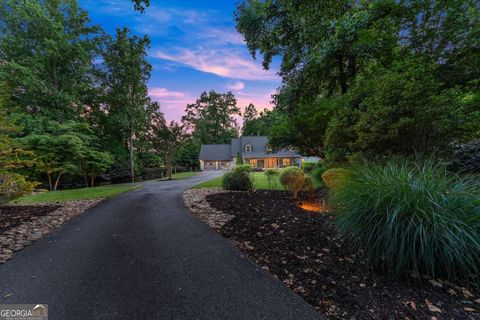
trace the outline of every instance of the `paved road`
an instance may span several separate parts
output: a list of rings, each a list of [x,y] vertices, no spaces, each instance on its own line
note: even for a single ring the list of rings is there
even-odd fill
[[[314,309],[272,277],[261,270],[218,234],[187,213],[180,201],[182,190],[213,177],[218,173],[208,172],[195,177],[182,180],[145,183],[143,188],[119,196],[96,206],[83,215],[68,222],[58,230],[20,252],[10,261],[0,267],[0,300],[7,294],[14,294],[0,303],[45,303],[49,305],[50,320],[139,319],[322,319]]]

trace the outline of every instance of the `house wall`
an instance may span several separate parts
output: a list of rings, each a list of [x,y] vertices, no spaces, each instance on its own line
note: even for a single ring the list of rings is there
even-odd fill
[[[252,158],[244,159],[244,163],[250,164],[251,166],[256,167],[262,167],[262,160],[263,162],[263,168],[280,168],[290,166],[298,165],[299,160],[296,158],[285,157],[285,158],[270,157],[270,158],[266,157],[264,158]]]

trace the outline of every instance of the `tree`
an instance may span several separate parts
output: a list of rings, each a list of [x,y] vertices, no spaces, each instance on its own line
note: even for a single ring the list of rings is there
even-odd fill
[[[150,1],[148,0],[132,0],[132,1],[134,4],[134,9],[141,12],[142,13],[144,12],[146,7],[149,7],[150,3]]]
[[[168,179],[172,179],[172,172],[173,164],[175,159],[174,158],[179,147],[183,145],[186,140],[188,136],[185,129],[184,125],[174,121],[172,121],[168,124],[164,119],[160,119],[152,123],[151,132],[152,137],[153,145],[156,150],[164,155],[165,160],[167,169],[167,173]]]
[[[258,114],[258,113],[254,105],[250,103],[245,109],[243,115],[243,119],[242,134],[243,136],[252,135],[256,135],[255,129],[256,129],[254,125],[255,123],[255,119],[257,118]]]
[[[95,178],[106,171],[114,163],[114,159],[112,155],[107,152],[103,152],[95,150],[89,150],[82,160],[81,168],[83,172],[85,179],[86,186],[94,187],[95,183]]]
[[[128,150],[128,155],[131,179],[135,180],[135,144],[140,132],[148,127],[148,112],[151,102],[148,96],[147,82],[150,77],[151,66],[146,60],[150,40],[146,37],[130,36],[128,28],[123,28],[116,31],[116,38],[108,38],[103,55],[104,62],[100,67],[101,89],[103,100],[96,106],[104,132],[109,144],[116,144],[115,150]],[[117,160],[121,160],[124,156],[116,154]]]
[[[24,128],[25,135],[29,132],[33,122],[41,116],[59,122],[71,120],[79,117],[87,108],[84,102],[85,96],[89,91],[92,85],[92,62],[96,54],[99,28],[91,24],[86,12],[79,8],[78,3],[74,0],[47,0],[43,1],[27,0],[23,1],[5,0],[0,5],[0,62],[0,80],[5,81],[12,90],[8,98],[11,104],[17,106],[23,117],[20,123]]]
[[[237,120],[233,116],[241,115],[240,110],[237,106],[237,102],[233,94],[229,92],[222,94],[213,91],[207,92],[203,92],[200,97],[194,104],[188,104],[185,110],[186,115],[182,117],[182,121],[189,129],[193,131],[193,135],[200,144],[210,144],[229,143],[232,137],[238,136]]]
[[[432,1],[413,0],[409,1],[329,1],[247,0],[238,5],[236,13],[237,30],[244,35],[248,47],[253,57],[259,52],[263,55],[263,66],[268,69],[273,56],[281,56],[282,62],[280,72],[282,83],[275,98],[276,109],[281,115],[280,125],[274,128],[271,141],[281,144],[291,143],[303,150],[321,155],[328,153],[338,159],[347,159],[352,153],[373,158],[386,153],[412,154],[418,147],[428,154],[471,136],[479,128],[473,128],[468,118],[478,119],[470,104],[452,97],[472,97],[478,89],[480,62],[478,47],[480,43],[480,3],[474,0]],[[401,76],[400,66],[412,72],[417,67],[431,74],[426,83],[413,81]],[[395,91],[403,101],[393,101],[395,97],[388,97],[382,86],[385,77],[397,80]],[[441,112],[434,119],[443,119],[439,124],[443,128],[434,128],[423,118],[435,114],[438,108]],[[382,91],[383,98],[369,99],[367,95],[373,91],[368,85],[374,86]],[[408,148],[402,147],[406,136],[413,137],[413,145]],[[469,122],[468,132],[458,131],[458,123]],[[424,96],[413,87],[418,84],[428,91]],[[380,137],[382,130],[392,127],[387,133],[388,137]],[[402,123],[403,115],[412,125]],[[449,102],[457,107],[453,110],[448,106]],[[409,97],[408,91],[417,92]],[[416,74],[413,80],[422,75]],[[427,140],[428,148],[423,146]]]

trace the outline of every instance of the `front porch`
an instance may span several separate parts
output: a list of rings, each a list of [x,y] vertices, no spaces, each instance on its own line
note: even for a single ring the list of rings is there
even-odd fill
[[[294,165],[298,165],[296,159],[297,158],[283,157],[266,157],[264,158],[250,158],[244,159],[244,163],[249,164],[253,167],[256,168],[266,169],[277,168],[282,168]]]

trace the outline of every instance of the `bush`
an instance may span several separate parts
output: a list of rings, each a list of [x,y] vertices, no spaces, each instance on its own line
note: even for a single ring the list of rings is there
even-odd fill
[[[252,167],[248,164],[243,164],[241,165],[237,165],[234,169],[235,172],[248,173],[252,172]]]
[[[298,167],[294,166],[284,168],[280,173],[279,178],[281,184],[288,190],[292,192],[292,196],[293,200],[298,200],[298,192],[304,189],[312,187],[311,179]]]
[[[459,172],[464,173],[469,173],[480,174],[480,140],[458,146],[452,157],[449,169]]]
[[[23,195],[31,193],[38,184],[39,183],[26,181],[25,177],[18,174],[2,172],[0,175],[0,206],[5,204],[14,199]]]
[[[333,169],[326,170],[321,176],[322,180],[327,187],[331,189],[335,189],[336,187],[340,186],[348,179],[349,175],[349,170],[342,168],[331,168]]]
[[[267,181],[269,189],[273,189],[271,190],[277,189],[278,183],[279,171],[276,169],[267,169],[265,172],[265,174]]]
[[[312,170],[310,173],[310,175],[317,186],[319,186],[323,185],[322,174],[328,169],[322,164],[318,163]]]
[[[480,184],[473,179],[450,174],[444,168],[434,165],[430,162],[415,164],[404,161],[397,160],[388,162],[385,166],[370,163],[356,166],[351,169],[348,180],[332,192],[330,199],[331,205],[338,214],[336,222],[340,233],[344,235],[353,250],[363,250],[368,263],[394,277],[408,277],[412,275],[425,275],[450,279],[465,277],[478,279],[480,271]]]
[[[311,172],[316,165],[316,162],[308,162],[306,161],[302,163],[302,170],[307,173]]]
[[[242,191],[249,191],[253,189],[253,184],[250,176],[248,172],[240,170],[235,169],[226,173],[223,177],[222,182],[222,187],[227,190]]]

